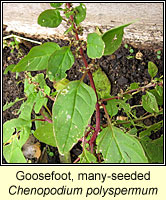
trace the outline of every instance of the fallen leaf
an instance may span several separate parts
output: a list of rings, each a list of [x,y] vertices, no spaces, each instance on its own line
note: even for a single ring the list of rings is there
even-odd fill
[[[128,117],[122,116],[117,116],[117,120],[125,121],[128,120]]]
[[[141,60],[143,56],[143,55],[139,50],[136,54],[135,58],[136,56],[136,60],[137,59]]]
[[[23,144],[22,151],[24,155],[27,159],[37,158],[37,159],[39,158],[41,154],[40,143],[38,142],[36,142],[36,140],[34,136],[32,134],[24,145]]]

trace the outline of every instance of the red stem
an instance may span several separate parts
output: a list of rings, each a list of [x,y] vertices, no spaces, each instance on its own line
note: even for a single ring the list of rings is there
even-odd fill
[[[55,99],[48,95],[46,95],[46,97],[53,101],[55,101]]]
[[[48,119],[33,119],[33,121],[47,121],[48,123],[52,123],[52,120],[51,120],[47,118]]]
[[[80,160],[79,156],[73,163],[76,163],[80,161]]]
[[[89,126],[92,130],[96,130],[95,129],[92,125],[88,124],[88,128]]]
[[[116,96],[115,97],[104,99],[99,100],[102,102],[111,100],[116,99],[120,99],[120,97]]]
[[[100,111],[99,104],[97,101],[96,106],[96,128],[94,133],[89,142],[89,144],[91,148],[91,153],[93,153],[94,143],[98,134],[100,130]]]
[[[46,117],[43,112],[42,113],[43,107],[40,111],[40,114],[44,117],[44,121],[47,121],[48,123],[52,123],[52,120]]]
[[[96,128],[94,133],[90,141],[91,150],[93,153],[94,142],[97,136],[99,131],[100,131],[100,110],[98,101],[98,97],[96,89],[92,75],[93,74],[89,71],[88,70],[88,75],[90,80],[90,84],[93,89],[95,92],[97,100],[96,107]],[[80,47],[80,53],[82,57],[85,67],[88,68],[88,64],[83,51],[82,47]],[[71,14],[70,18],[73,23],[74,30],[75,32],[76,40],[79,40],[79,38],[76,26],[74,22],[74,19],[72,15]],[[70,5],[70,3],[66,3],[66,4],[68,8],[72,7]]]
[[[104,111],[109,125],[110,124],[111,126],[111,120],[108,113],[105,105],[103,103],[102,106],[104,109]]]
[[[31,119],[34,121],[45,121],[45,119]]]

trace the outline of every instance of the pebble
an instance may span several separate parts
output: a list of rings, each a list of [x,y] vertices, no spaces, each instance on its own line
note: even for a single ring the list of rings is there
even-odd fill
[[[110,80],[113,81],[115,80],[115,77],[113,73],[111,76],[110,74]]]
[[[127,83],[128,83],[128,79],[126,79],[126,78],[122,76],[123,77],[121,77],[117,80],[119,85],[123,85]]]
[[[117,59],[119,59],[123,57],[123,55],[121,54],[117,54]]]
[[[12,80],[8,80],[10,81],[6,82],[10,85],[13,83]]]
[[[144,70],[145,67],[142,65],[140,65],[140,69],[143,70]]]
[[[112,54],[113,55],[110,55],[111,60],[115,60],[116,59],[116,55]]]
[[[127,70],[125,66],[123,69],[122,67],[122,72],[125,73],[127,72]]]

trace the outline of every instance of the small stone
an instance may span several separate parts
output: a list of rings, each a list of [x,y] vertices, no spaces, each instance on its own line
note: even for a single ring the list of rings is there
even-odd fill
[[[126,73],[126,67],[123,67],[122,70],[123,73]]]
[[[143,70],[144,70],[144,66],[142,65],[140,65],[140,69]]]
[[[13,83],[12,80],[9,80],[8,83],[8,85],[11,85]]]
[[[113,55],[110,55],[111,60],[112,60],[116,59],[116,55],[112,54]]]
[[[128,83],[128,79],[126,79],[126,78],[122,76],[123,77],[121,77],[117,80],[119,85],[123,85],[127,83]]]
[[[117,59],[119,59],[123,56],[121,54],[117,54]]]
[[[115,78],[114,74],[110,76],[110,80],[113,82],[115,79]]]

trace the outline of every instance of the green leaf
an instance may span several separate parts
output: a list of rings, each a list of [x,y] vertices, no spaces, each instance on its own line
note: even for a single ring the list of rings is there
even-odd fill
[[[131,109],[130,104],[125,102],[125,101],[120,99],[116,99],[116,102],[119,106],[119,108],[125,110],[123,111],[127,113],[131,111]]]
[[[92,74],[94,82],[96,87],[97,93],[99,97],[99,98],[103,98],[109,96],[110,94],[111,88],[111,84],[107,76],[104,71],[101,71],[103,70],[99,67],[95,72],[92,73],[94,74]]]
[[[51,56],[48,62],[48,71],[47,73],[52,75],[53,79],[54,80],[58,81],[66,77],[68,75],[65,72],[69,69],[71,68],[74,63],[74,57],[70,49],[71,48],[66,46],[64,47],[63,47],[59,50],[55,51]]]
[[[98,146],[96,151],[102,153],[104,160],[105,163],[147,163],[148,161],[145,155],[142,147],[138,140],[132,136],[124,133],[122,130],[116,127],[112,126],[113,127],[108,127],[104,129],[103,130],[99,135],[97,138],[97,144]]]
[[[157,84],[155,88],[157,92],[160,97],[163,97],[163,87],[158,85]]]
[[[124,94],[123,97],[124,101],[126,101],[132,98],[133,96],[130,94]]]
[[[88,57],[93,59],[97,58],[101,58],[104,52],[104,49],[105,45],[101,37],[101,36],[96,33],[90,33],[89,35],[88,33],[87,40],[87,53]]]
[[[3,143],[4,143],[3,149],[3,153],[5,158],[7,162],[12,163],[26,163],[26,161],[21,150],[22,147],[25,143],[29,137],[31,129],[30,130],[31,123],[22,119],[18,118],[17,119],[13,119],[9,121],[5,122],[5,123],[3,126]],[[6,143],[8,143],[9,144],[4,144]],[[18,136],[19,133],[19,138]]]
[[[46,86],[44,86],[44,93],[48,95],[50,95],[50,90],[51,92],[50,86],[49,88],[46,84]]]
[[[31,133],[31,127],[27,126],[22,127],[20,129],[20,133],[19,131],[20,136],[18,142],[19,146],[21,147],[25,144],[29,137]]]
[[[134,53],[134,50],[132,49],[129,50],[130,53]]]
[[[34,95],[32,94],[30,95],[29,95],[27,100],[22,104],[19,110],[19,112],[21,112],[21,114],[19,116],[19,118],[23,119],[28,121],[31,120],[31,115],[34,103],[35,103],[36,96],[32,96]]]
[[[127,59],[134,59],[134,56],[126,56]]]
[[[135,135],[136,137],[138,130],[135,126],[134,128],[131,129],[126,133],[130,135]]]
[[[150,90],[148,91],[151,93],[155,96],[156,100],[158,105],[162,106],[163,104],[163,89],[161,86],[161,91],[158,87],[159,90],[157,90],[157,88]],[[160,86],[159,85],[159,87],[160,87]],[[160,92],[161,92],[161,93],[160,94]]]
[[[54,83],[53,87],[58,91],[59,91],[65,88],[66,86],[70,81],[67,79],[65,78],[59,81]]]
[[[86,6],[82,3],[80,3],[80,5],[76,7],[75,6],[76,15],[74,16],[74,20],[77,25],[81,23],[83,20],[84,22],[84,20],[86,16]]]
[[[46,106],[47,102],[48,102],[48,98],[44,96],[49,95],[50,95],[50,89],[47,85],[44,78],[44,74],[38,74],[34,77],[31,77],[31,81],[35,84],[29,83],[29,79],[25,79],[24,86],[24,92],[27,94],[28,98],[28,102],[29,100],[33,107],[33,104],[35,104],[34,109],[35,113],[39,113],[39,112],[42,107],[42,106]],[[26,112],[26,115],[24,116],[28,115],[28,111],[30,113],[29,111],[33,109],[32,108],[30,104],[29,108],[25,110],[24,108],[24,112]],[[39,84],[38,85],[38,87],[43,90],[43,92],[39,91],[37,92],[35,85]],[[22,105],[20,110],[23,110],[22,107],[25,107],[25,105]]]
[[[94,111],[96,102],[96,96],[94,91],[92,88],[80,81],[72,81],[58,94],[55,102],[53,106],[53,127],[56,140],[56,143],[58,147],[60,154],[64,154],[67,152],[69,152],[73,145],[77,142],[79,138],[83,137],[85,129]]]
[[[148,112],[152,113],[156,112],[158,113],[159,111],[156,99],[154,95],[150,92],[147,91],[145,96],[144,94],[142,97],[142,104],[144,109]]]
[[[64,33],[64,35],[68,34],[69,32],[73,30],[73,29],[74,28],[72,24]]]
[[[129,46],[128,45],[128,44],[125,44],[124,46],[127,50]]]
[[[46,86],[46,83],[44,78],[44,74],[43,73],[39,73],[41,74],[38,74],[34,77],[32,77],[32,81],[35,83],[39,83],[39,87],[42,89],[44,89],[44,86]]]
[[[36,102],[34,108],[35,113],[39,113],[42,107],[42,106],[46,106],[47,102],[48,102],[48,98],[43,97],[43,94],[39,94],[41,93],[39,92],[36,97],[35,102]]]
[[[8,109],[14,105],[16,103],[25,99],[26,98],[21,98],[20,100],[17,96],[14,102],[7,103],[9,102],[7,102],[3,107],[3,111],[4,111]]]
[[[80,160],[79,163],[97,163],[97,160],[95,156],[87,150],[85,148],[80,156]]]
[[[41,74],[37,74],[35,77],[31,77],[31,79],[34,84],[30,84],[27,79],[25,82],[24,87],[25,94],[26,93],[27,93],[29,97],[30,96],[32,97],[32,101],[31,99],[32,104],[35,103],[34,109],[35,113],[39,113],[39,112],[42,107],[42,106],[46,106],[47,102],[48,102],[48,98],[45,97],[45,93],[46,94],[49,95],[50,93],[50,88],[48,87],[44,78],[44,74],[42,72]],[[38,91],[36,89],[34,85],[38,84],[39,88],[43,90],[44,94],[40,91],[36,92]]]
[[[64,4],[62,3],[50,3],[51,7],[57,8],[62,6]]]
[[[163,163],[163,154],[164,156],[163,149],[163,136],[160,137],[160,138],[153,140],[152,141],[149,137],[145,137],[140,141],[143,147],[148,158],[150,163]]]
[[[7,66],[4,72],[5,75],[6,73],[7,75],[8,71],[12,71],[15,66],[15,64],[10,64],[12,65]]]
[[[149,61],[148,64],[148,73],[150,74],[151,78],[155,77],[157,75],[158,69],[157,67],[153,62]]]
[[[47,154],[51,157],[53,157],[55,155],[54,152],[50,152]]]
[[[14,132],[15,134],[16,129],[21,130],[19,129],[24,129],[24,127],[29,127],[31,126],[31,122],[20,118],[15,118],[17,119],[14,119],[7,121],[3,124],[3,143],[5,143],[10,139],[13,134]]]
[[[108,113],[111,117],[115,116],[118,112],[118,110],[117,103],[115,99],[112,100],[108,101],[107,102],[106,108],[108,112]]]
[[[159,121],[159,122],[152,125],[145,130],[140,132],[139,135],[140,138],[143,138],[145,136],[150,136],[153,130],[153,133],[158,132],[156,131],[160,130],[163,125],[163,121]]]
[[[12,72],[30,71],[34,71],[47,69],[48,67],[48,60],[52,53],[59,49],[60,49],[59,45],[55,43],[51,42],[49,42],[42,44],[43,45],[33,47],[30,51],[27,56],[26,56],[13,68]]]
[[[24,92],[26,96],[30,96],[30,94],[36,95],[37,91],[36,93],[35,85],[34,84],[30,84],[29,80],[25,78],[24,81]]]
[[[159,56],[161,54],[161,50],[158,50],[157,53]]]
[[[157,59],[161,59],[161,56],[159,55],[157,55]]]
[[[44,11],[39,15],[38,20],[38,24],[43,27],[55,28],[59,26],[61,24],[62,20],[62,18],[59,11],[55,9],[49,9]]]
[[[28,72],[28,76],[30,77],[30,81],[33,83],[29,83],[29,79],[25,79],[24,82],[24,92],[28,97],[31,96],[32,96],[32,97],[37,99],[39,97],[43,98],[46,94],[49,95],[50,95],[50,88],[48,87],[44,78],[44,74],[43,73],[39,74],[38,74],[34,77],[32,77]],[[37,90],[37,89],[38,88],[42,89],[43,92]],[[37,88],[35,87],[37,86]]]
[[[43,89],[43,92],[48,95],[50,94],[50,89],[47,85],[45,80],[44,75],[45,74],[41,73],[39,74],[38,74],[34,77],[32,77],[32,80],[35,84],[38,83],[40,88]],[[30,85],[32,85],[31,83]]]
[[[5,158],[8,163],[27,163],[27,162],[24,156],[18,143],[17,139],[15,139],[12,143],[4,146],[3,149],[3,154]]]
[[[46,122],[48,123],[43,124],[45,125],[38,126],[40,127],[36,129],[34,133],[34,136],[40,141],[46,144],[50,145],[54,147],[56,147],[56,143],[55,138],[53,131],[53,124]]]
[[[139,85],[140,83],[133,82],[135,83],[131,83],[129,89],[132,89],[130,90],[134,89],[138,89],[139,87]]]
[[[103,34],[102,38],[105,44],[105,46],[104,55],[108,55],[112,54],[119,48],[121,44],[124,31],[124,28],[128,26],[134,22],[132,22],[127,24],[126,24],[109,30]]]
[[[71,15],[74,15],[74,10],[70,11],[67,11],[65,14],[66,18],[70,18]],[[73,28],[73,25],[72,26]]]

